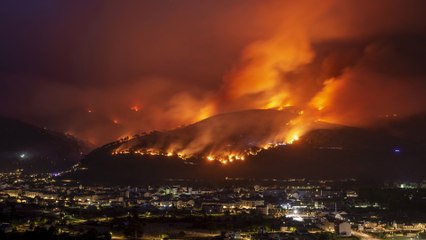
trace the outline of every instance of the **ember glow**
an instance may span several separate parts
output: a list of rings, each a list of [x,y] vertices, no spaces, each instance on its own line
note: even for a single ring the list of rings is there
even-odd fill
[[[302,128],[305,124],[308,118],[304,118],[304,111],[300,111],[290,107],[285,109],[253,110],[226,114],[213,117],[197,123],[170,131],[148,133],[144,135],[131,138],[125,138],[113,144],[111,155],[149,155],[154,156],[177,157],[185,160],[189,160],[193,158],[203,159],[209,162],[219,162],[223,164],[242,162],[249,156],[256,155],[261,151],[280,146],[290,145],[296,143],[307,128]],[[320,124],[313,122],[309,124],[315,128],[321,128]],[[251,121],[245,121],[239,122],[240,119],[251,119]]]
[[[247,156],[254,155],[258,154],[260,151],[265,150],[276,147],[294,143],[299,140],[299,136],[295,135],[287,142],[273,143],[267,144],[260,148],[256,147],[252,147],[243,151],[239,152],[232,152],[220,151],[212,152],[207,155],[203,155],[199,152],[191,154],[186,154],[184,149],[182,152],[171,150],[165,151],[161,151],[155,148],[146,149],[142,150],[138,150],[132,151],[127,149],[125,150],[116,150],[112,151],[111,155],[122,155],[133,154],[144,155],[173,157],[178,157],[184,160],[189,159],[193,157],[201,157],[210,162],[217,161],[223,164],[231,163],[239,161],[244,161]]]
[[[262,150],[266,150],[280,146],[283,146],[295,143],[299,140],[299,129],[291,128],[287,137],[280,139],[275,139],[271,142],[266,143],[258,142],[257,145],[252,144],[245,146],[237,146],[239,147],[231,146],[227,147],[222,145],[213,150],[207,151],[207,144],[211,144],[211,142],[206,142],[205,145],[200,145],[198,149],[194,150],[187,146],[182,145],[174,149],[168,146],[166,151],[160,149],[165,149],[164,146],[141,147],[137,150],[130,150],[137,148],[134,144],[126,145],[133,140],[131,139],[127,139],[123,142],[126,143],[112,152],[112,155],[119,155],[136,154],[140,155],[163,156],[170,157],[174,156],[186,160],[195,157],[200,157],[205,159],[210,162],[215,161],[225,164],[245,160],[247,156],[256,155]],[[270,140],[272,138],[265,138],[264,141]],[[172,143],[179,145],[179,142]],[[196,137],[194,141],[199,141]],[[136,141],[138,139],[132,139]]]
[[[255,147],[260,149],[269,144],[292,143],[316,126],[317,121],[356,126],[372,124],[382,116],[409,116],[426,110],[426,74],[424,64],[426,31],[425,2],[413,0],[381,1],[320,1],[201,1],[189,0],[182,2],[140,1],[124,4],[114,1],[60,2],[28,8],[24,12],[18,3],[5,3],[0,8],[5,30],[0,41],[0,92],[0,112],[5,115],[60,131],[68,131],[97,145],[105,144],[122,136],[177,129],[219,114],[254,109],[273,109],[285,111],[292,107],[303,113],[288,120],[264,125],[273,129],[256,141]],[[180,146],[159,145],[157,154],[191,156],[201,153],[206,158],[222,159],[227,162],[242,160],[246,148],[223,147],[212,149],[206,148],[219,136],[203,129],[192,141]],[[227,130],[233,132],[237,126],[254,120],[250,118],[234,119]],[[142,154],[148,154],[147,149],[141,147]]]

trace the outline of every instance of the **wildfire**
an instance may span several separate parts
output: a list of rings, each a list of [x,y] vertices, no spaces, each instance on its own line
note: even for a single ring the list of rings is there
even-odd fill
[[[284,108],[291,107],[292,105],[288,100],[288,96],[287,94],[279,93],[281,94],[274,95],[270,98],[268,102],[263,108],[266,109],[274,109],[283,110]]]
[[[299,136],[297,134],[293,135],[293,136],[288,142],[288,144],[292,144],[297,141],[299,140]]]
[[[254,148],[250,148],[239,152],[237,151],[222,151],[212,152],[208,154],[204,157],[207,161],[212,162],[216,161],[222,164],[227,164],[245,160],[249,156],[253,156],[264,150],[292,144],[300,139],[298,134],[294,133],[286,140],[268,143],[260,147]],[[158,149],[154,148],[143,148],[132,151],[128,149],[117,149],[111,152],[112,155],[117,155],[136,154],[140,155],[161,156],[170,157],[174,156],[185,160],[192,157],[196,157],[192,154],[188,154],[182,151],[170,149],[166,151],[162,151]]]
[[[240,161],[244,161],[245,159],[245,155],[251,155],[248,153],[228,153],[226,154],[216,153],[216,155],[212,154],[209,155],[205,158],[209,161],[218,161],[221,163],[225,164],[229,162]]]
[[[340,82],[333,78],[330,79],[324,82],[324,86],[322,90],[314,96],[315,97],[311,100],[310,105],[319,111],[321,111],[325,109],[327,105],[329,105],[334,92],[338,91],[337,90],[340,86]]]
[[[208,105],[200,109],[195,119],[197,121],[199,121],[207,118],[214,114],[214,112],[213,105]]]

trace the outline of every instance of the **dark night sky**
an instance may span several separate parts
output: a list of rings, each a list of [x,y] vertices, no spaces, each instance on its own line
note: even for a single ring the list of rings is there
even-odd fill
[[[71,133],[96,144],[105,143],[124,135],[156,129],[168,129],[193,122],[216,113],[253,108],[271,108],[289,105],[322,109],[321,117],[327,120],[348,124],[362,124],[376,117],[393,113],[405,115],[426,111],[426,14],[426,2],[405,0],[395,1],[318,1],[218,0],[210,1],[188,0],[145,1],[1,1],[0,9],[0,114],[57,130]]]

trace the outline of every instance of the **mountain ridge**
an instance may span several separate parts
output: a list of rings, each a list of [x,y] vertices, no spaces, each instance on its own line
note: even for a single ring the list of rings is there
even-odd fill
[[[12,171],[18,169],[22,169],[31,172],[48,172],[61,171],[70,167],[78,162],[82,157],[86,153],[90,150],[90,146],[75,137],[62,133],[43,128],[11,118],[0,116],[0,169],[3,171]]]
[[[392,133],[396,131],[403,132],[413,124],[409,121],[405,123],[402,119],[400,124],[396,127],[391,124],[387,127],[367,127],[363,128],[321,124],[320,128],[310,130],[297,141],[292,144],[280,144],[268,149],[264,149],[246,157],[243,161],[236,161],[232,163],[222,164],[215,161],[210,161],[201,155],[195,155],[187,157],[181,157],[177,155],[145,154],[138,154],[135,148],[124,154],[111,154],[115,149],[124,143],[119,141],[106,145],[93,151],[83,159],[81,165],[89,170],[77,174],[80,181],[121,183],[130,184],[150,182],[156,182],[171,178],[178,179],[222,179],[226,177],[237,178],[275,178],[298,177],[333,178],[364,178],[368,179],[379,178],[421,178],[425,176],[421,170],[426,166],[423,160],[426,156],[426,151],[422,142],[415,142],[411,136],[399,136]],[[287,114],[277,111],[265,110],[263,111],[253,111],[249,113],[270,115],[279,114]],[[242,112],[226,114],[225,118],[232,115],[241,117]],[[192,128],[199,125],[195,123],[187,126],[186,128]],[[207,119],[202,121],[204,125],[212,120]],[[155,132],[150,134],[160,135],[165,133]],[[149,134],[138,137],[144,139]],[[223,118],[223,116],[217,116],[213,119]],[[180,129],[171,131],[186,131]],[[421,118],[416,122],[422,122]]]

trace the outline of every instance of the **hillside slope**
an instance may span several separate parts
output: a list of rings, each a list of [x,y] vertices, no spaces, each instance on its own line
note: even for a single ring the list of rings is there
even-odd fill
[[[83,142],[71,136],[38,127],[16,120],[4,117],[0,117],[0,171],[4,172],[19,169],[23,169],[30,172],[52,172],[66,169],[77,163],[81,159],[83,155],[89,151],[89,147]]]
[[[419,129],[416,133],[411,130],[415,124],[421,124],[425,118],[421,117],[389,122],[381,127],[357,128],[322,124],[319,129],[314,129],[302,136],[294,144],[279,145],[246,157],[243,161],[235,161],[231,163],[223,164],[216,161],[208,161],[201,155],[196,155],[183,159],[175,155],[170,156],[151,154],[139,154],[132,151],[142,146],[158,146],[158,142],[167,142],[171,139],[181,139],[170,137],[181,135],[191,140],[191,132],[196,132],[200,125],[212,132],[221,132],[230,118],[248,116],[244,113],[239,112],[214,117],[184,128],[162,133],[158,132],[138,137],[134,139],[112,143],[95,150],[83,160],[82,165],[89,170],[75,173],[75,177],[80,180],[101,183],[106,182],[132,184],[161,181],[169,178],[182,179],[204,179],[217,180],[227,177],[250,178],[278,178],[299,177],[322,178],[354,178],[375,179],[400,178],[408,179],[424,178],[426,151],[423,141],[415,139],[411,134],[424,135]],[[245,134],[241,141],[228,139],[222,136],[234,137],[234,134],[223,134],[215,144],[223,143],[226,147],[239,146],[253,148],[252,143],[244,145],[247,136],[256,137],[253,133],[264,127],[269,128],[268,119],[278,119],[272,116],[280,113],[269,111],[253,111],[248,114],[263,115],[258,117],[253,126],[247,126],[241,125],[242,129],[233,131],[238,136]],[[127,154],[110,154],[124,145],[133,146]],[[250,132],[251,127],[255,130]]]

